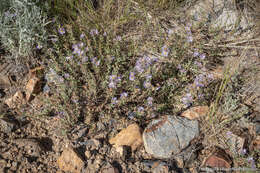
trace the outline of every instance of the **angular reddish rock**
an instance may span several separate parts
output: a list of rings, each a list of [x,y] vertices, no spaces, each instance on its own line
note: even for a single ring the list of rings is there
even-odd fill
[[[113,145],[117,148],[121,146],[130,146],[132,150],[133,151],[137,149],[137,148],[143,144],[142,136],[140,131],[141,131],[138,125],[136,124],[131,124],[126,128],[124,129],[114,137],[109,140],[109,143]]]
[[[66,148],[62,153],[62,155],[57,159],[57,163],[59,167],[62,171],[74,173],[81,173],[82,168],[84,167],[84,163],[83,161],[72,148]]]
[[[204,116],[207,115],[208,111],[209,113],[209,107],[207,106],[195,106],[197,107],[193,107],[185,111],[180,115],[184,117],[185,117],[191,120],[199,118]]]
[[[231,160],[229,156],[225,151],[226,150],[224,150],[220,148],[216,148],[214,152],[205,160],[203,166],[204,164],[204,167],[221,168],[231,168],[232,161]]]

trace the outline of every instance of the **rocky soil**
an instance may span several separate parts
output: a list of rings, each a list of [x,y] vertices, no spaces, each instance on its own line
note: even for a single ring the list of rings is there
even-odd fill
[[[260,63],[259,48],[238,49],[236,45],[242,47],[243,43],[229,44],[234,48],[235,56],[225,55],[224,64],[215,69],[215,78],[223,78],[224,69],[231,64],[233,73],[242,73],[247,80],[244,86],[245,103],[250,109],[249,113],[231,124],[230,129],[221,129],[215,133],[222,134],[227,141],[228,145],[221,142],[211,141],[211,137],[216,134],[207,134],[207,127],[203,126],[208,122],[209,106],[192,107],[178,115],[163,115],[157,116],[145,124],[139,125],[134,118],[119,120],[100,117],[98,122],[91,127],[83,123],[77,123],[71,128],[67,128],[60,117],[55,115],[47,117],[34,116],[35,112],[44,108],[41,97],[51,97],[42,91],[42,84],[35,72],[40,71],[43,67],[36,69],[30,69],[24,66],[18,68],[3,62],[0,71],[0,95],[1,99],[0,108],[0,172],[6,173],[17,172],[49,172],[93,173],[97,172],[108,173],[139,173],[151,172],[156,173],[181,172],[185,173],[194,172],[204,172],[211,167],[219,167],[228,169],[241,167],[241,160],[236,160],[238,153],[246,157],[248,153],[254,153],[253,158],[248,160],[249,166],[245,167],[252,171],[260,170],[259,152],[260,146]],[[226,28],[227,40],[233,39],[229,31],[235,24],[234,20],[239,16],[232,9],[232,4],[227,4],[219,0],[212,9],[216,16],[210,17],[212,11],[206,9],[205,5],[210,6],[211,0],[204,0],[197,3],[184,12],[194,17],[194,25],[199,21],[204,20],[213,27],[220,26]],[[241,38],[249,40],[254,33],[252,28],[254,20],[248,16],[242,19],[242,23],[236,34],[241,34]],[[253,44],[259,47],[259,37]],[[222,23],[228,18],[228,23]],[[23,116],[25,111],[29,116]],[[204,9],[205,13],[200,14]],[[0,52],[3,57],[4,52]],[[254,68],[254,72],[249,71]]]

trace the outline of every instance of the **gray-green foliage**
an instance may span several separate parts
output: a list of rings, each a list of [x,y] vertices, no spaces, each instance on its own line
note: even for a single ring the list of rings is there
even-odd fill
[[[5,9],[1,9],[0,18],[0,40],[5,49],[11,53],[12,57],[18,60],[18,58],[25,57],[32,55],[34,47],[38,44],[43,45],[47,40],[47,31],[45,30],[46,22],[47,17],[43,13],[40,7],[36,6],[35,1],[31,0],[7,0],[1,2],[1,7],[6,7]]]

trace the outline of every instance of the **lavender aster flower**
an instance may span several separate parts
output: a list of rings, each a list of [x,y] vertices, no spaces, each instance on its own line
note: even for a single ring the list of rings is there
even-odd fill
[[[122,99],[127,97],[128,95],[128,93],[124,92],[122,94],[121,92],[120,98]]]
[[[193,37],[192,36],[188,36],[187,39],[187,40],[189,43],[193,42]]]
[[[151,84],[149,80],[146,80],[143,85],[144,85],[144,88],[150,88],[151,86]]]
[[[147,103],[150,107],[151,105],[152,107],[153,99],[152,97],[148,97],[147,99]]]
[[[42,45],[39,44],[38,43],[36,48],[38,49],[42,49]]]
[[[129,80],[134,81],[135,79],[135,73],[134,72],[130,72],[129,79]]]
[[[195,51],[193,54],[194,57],[196,57],[200,55],[199,52]]]
[[[201,54],[200,57],[201,60],[204,60],[206,56],[205,54]]]
[[[60,27],[58,31],[61,35],[65,34],[65,30],[62,26],[61,29]]]
[[[112,80],[109,84],[109,88],[116,88],[116,82],[115,84]]]
[[[192,95],[189,93],[187,93],[186,96],[184,96],[181,100],[183,103],[184,104],[187,106],[190,106],[193,100]]]
[[[162,48],[162,53],[161,51],[162,56],[167,57],[169,53],[169,47],[168,49],[166,45],[165,44]]]
[[[80,36],[81,40],[82,39],[86,36],[85,35],[83,32]]]
[[[138,106],[138,112],[141,113],[144,111],[144,107],[140,106],[139,108]]]
[[[118,103],[118,101],[116,97],[113,97],[111,102],[113,105]]]

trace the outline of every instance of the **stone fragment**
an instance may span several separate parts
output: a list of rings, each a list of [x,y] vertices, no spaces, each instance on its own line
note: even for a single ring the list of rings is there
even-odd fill
[[[227,139],[227,143],[229,147],[231,152],[235,154],[237,153],[241,153],[243,149],[245,141],[245,139],[232,133],[230,133],[229,135],[228,133]]]
[[[193,107],[185,111],[181,114],[181,116],[185,117],[191,120],[199,118],[204,116],[208,113],[209,109],[209,107],[207,106],[195,106],[197,107]]]
[[[41,155],[42,149],[39,142],[35,139],[17,139],[14,142],[19,146],[17,147],[21,148],[23,147],[27,153],[28,154],[35,157],[39,157]]]
[[[26,102],[23,94],[21,91],[17,91],[13,96],[5,100],[5,104],[6,104],[11,108],[15,108],[20,106]]]
[[[57,163],[59,167],[62,171],[74,173],[81,173],[81,171],[84,166],[84,162],[82,160],[72,148],[66,148],[62,153],[62,155],[58,158]]]
[[[25,89],[26,91],[25,90],[26,94],[26,100],[29,101],[32,99],[33,94],[36,94],[40,92],[40,80],[36,77],[34,77],[30,79],[26,85]]]
[[[255,151],[259,151],[260,149],[260,136],[257,136],[256,139],[253,140],[251,144],[251,147],[250,148]]]
[[[143,135],[143,139],[146,152],[153,155],[154,157],[163,158],[170,158],[174,154],[180,153],[183,149],[187,147],[193,139],[199,136],[199,130],[198,121],[194,120],[189,120],[182,117],[165,116],[160,119],[154,120],[148,125],[144,131]]]
[[[164,162],[158,162],[160,161],[156,162],[155,162],[152,167],[152,173],[169,173],[169,169],[168,165]]]
[[[217,148],[216,149],[206,160],[205,160],[203,165],[206,167],[217,168],[231,168],[231,166],[232,162],[230,158],[223,149]]]
[[[111,165],[112,164],[108,164],[102,169],[101,173],[119,173],[119,170]]]
[[[132,150],[133,151],[134,151],[143,143],[142,136],[140,132],[140,129],[138,125],[136,124],[131,124],[126,128],[124,129],[114,137],[109,140],[109,143],[113,145],[117,148],[117,147],[125,145],[126,146],[130,146]]]
[[[0,130],[6,133],[8,133],[12,132],[13,128],[14,130],[15,124],[2,119],[0,119]]]
[[[12,85],[11,84],[10,80],[7,76],[3,75],[0,74],[0,88],[3,89],[8,88]]]

